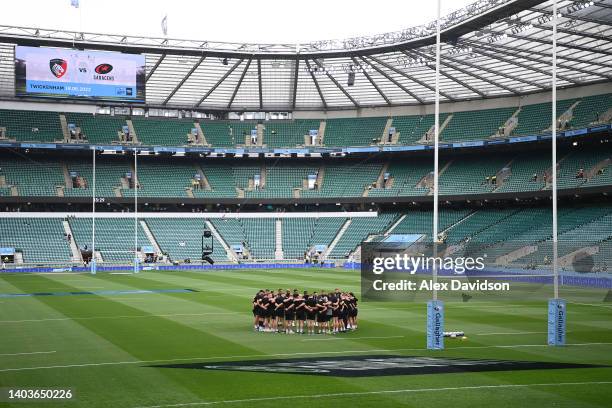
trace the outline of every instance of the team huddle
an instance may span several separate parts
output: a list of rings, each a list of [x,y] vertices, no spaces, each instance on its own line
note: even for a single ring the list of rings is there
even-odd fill
[[[275,292],[267,289],[259,291],[253,299],[254,330],[266,332],[279,332],[289,334],[333,334],[357,329],[358,300],[352,292],[342,292],[339,288],[332,292],[319,294],[315,292],[310,295],[305,291],[301,295],[296,288],[293,292],[280,289]]]

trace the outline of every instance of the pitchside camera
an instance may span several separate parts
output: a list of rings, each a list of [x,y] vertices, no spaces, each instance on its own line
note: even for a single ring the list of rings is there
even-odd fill
[[[210,230],[204,230],[202,237],[202,248],[201,246],[202,253],[202,261],[210,264],[214,264],[214,260],[209,256],[212,255],[214,248],[214,242],[212,234]]]

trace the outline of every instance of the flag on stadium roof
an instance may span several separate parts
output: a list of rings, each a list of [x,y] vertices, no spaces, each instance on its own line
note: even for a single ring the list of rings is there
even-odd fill
[[[167,36],[167,15],[162,19],[161,24],[162,31],[165,36]]]

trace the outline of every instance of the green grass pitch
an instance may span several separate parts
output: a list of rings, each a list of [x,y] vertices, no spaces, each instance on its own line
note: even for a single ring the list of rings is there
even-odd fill
[[[568,346],[546,347],[546,301],[470,302],[446,302],[446,330],[465,330],[468,340],[446,340],[446,351],[425,351],[425,304],[421,302],[405,303],[360,302],[359,330],[335,336],[306,336],[257,333],[252,330],[251,299],[258,288],[332,289],[339,287],[359,292],[359,272],[342,269],[309,269],[174,271],[146,271],[137,275],[87,274],[0,274],[0,293],[16,293],[191,288],[199,292],[175,293],[44,296],[0,298],[0,388],[70,388],[75,390],[75,400],[62,402],[0,402],[0,406],[87,407],[194,407],[211,405],[245,407],[397,406],[414,407],[612,407],[612,302],[568,302]],[[599,365],[593,368],[355,377],[341,377],[312,375],[149,367],[156,364],[239,361],[296,358],[380,355],[397,355],[578,363]]]

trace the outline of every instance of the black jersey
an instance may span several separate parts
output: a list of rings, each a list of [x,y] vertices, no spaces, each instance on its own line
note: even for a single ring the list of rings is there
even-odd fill
[[[306,305],[310,307],[311,308],[316,308],[317,306],[317,300],[314,296],[310,296],[306,301]]]
[[[277,296],[275,299],[275,303],[277,307],[277,310],[280,310],[284,309],[285,305],[284,304],[284,300],[285,300],[283,296]]]

